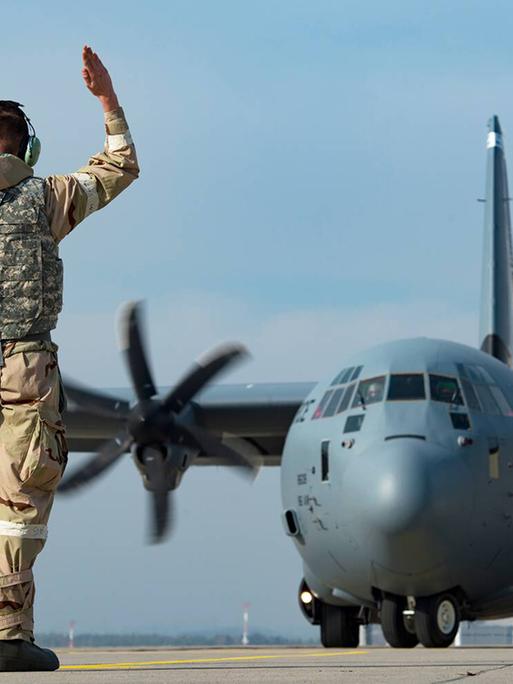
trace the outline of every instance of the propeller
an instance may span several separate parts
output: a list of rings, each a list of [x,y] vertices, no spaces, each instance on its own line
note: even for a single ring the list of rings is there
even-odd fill
[[[194,398],[216,376],[247,356],[247,350],[242,345],[231,343],[220,345],[198,359],[189,371],[167,395],[159,399],[150,369],[143,339],[142,303],[130,302],[123,307],[119,324],[120,343],[137,401],[132,408],[128,402],[85,389],[75,384],[66,382],[66,395],[79,407],[94,415],[125,419],[125,427],[117,436],[101,446],[98,452],[61,482],[59,491],[64,494],[76,491],[107,471],[128,451],[132,451],[135,463],[142,476],[144,485],[152,499],[151,541],[156,542],[162,541],[172,528],[173,511],[172,491],[176,489],[195,455],[201,452],[237,466],[242,473],[254,478],[258,469],[258,460],[234,450],[195,422],[191,404]]]

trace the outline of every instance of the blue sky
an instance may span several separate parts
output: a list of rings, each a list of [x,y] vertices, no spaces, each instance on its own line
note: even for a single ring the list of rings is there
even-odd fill
[[[116,348],[113,322],[120,302],[146,298],[153,365],[160,384],[171,384],[199,352],[223,339],[240,339],[253,351],[253,361],[229,377],[235,380],[315,380],[343,366],[344,356],[380,340],[423,334],[476,343],[483,208],[476,201],[484,189],[486,120],[495,112],[501,117],[508,152],[513,120],[511,43],[513,10],[510,2],[443,1],[216,1],[78,4],[25,2],[4,6],[1,18],[12,29],[3,36],[2,97],[23,101],[44,143],[38,174],[72,172],[103,145],[101,110],[80,81],[81,44],[91,43],[109,66],[139,151],[142,178],[115,203],[83,224],[61,247],[66,269],[65,307],[58,332],[63,372],[96,386],[121,386],[127,379]],[[294,593],[301,576],[300,561],[281,530],[278,471],[265,472],[251,489],[220,469],[189,472],[178,494],[179,528],[175,539],[159,550],[143,546],[144,496],[128,461],[80,498],[56,504],[48,546],[39,563],[39,629],[60,629],[73,617],[81,629],[169,630],[237,624],[243,601],[252,601],[252,620],[261,627],[305,636],[312,633],[299,614]]]

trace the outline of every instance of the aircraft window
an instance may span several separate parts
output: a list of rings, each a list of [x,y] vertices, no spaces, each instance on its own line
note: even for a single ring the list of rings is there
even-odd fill
[[[353,383],[346,388],[345,393],[338,408],[337,413],[341,413],[347,409],[350,403],[356,384],[357,383]]]
[[[385,376],[380,376],[372,378],[366,380],[360,381],[353,403],[353,407],[363,406],[364,407],[370,404],[379,402],[383,400],[384,394]]]
[[[345,372],[345,368],[344,370],[338,373],[334,379],[331,384],[331,386],[334,386],[340,384],[340,380],[342,376]]]
[[[450,415],[452,423],[454,429],[461,430],[469,430],[471,426],[470,427],[470,422],[467,414],[461,413],[452,413],[451,411]]]
[[[312,419],[316,419],[320,418],[326,405],[328,402],[333,392],[334,391],[330,390],[325,393],[312,417]]]
[[[343,391],[344,393],[344,388],[341,388],[334,391],[329,401],[323,414],[323,417],[330,417],[334,415],[341,398]]]
[[[489,386],[490,392],[491,392],[503,415],[512,415],[512,412],[508,402],[501,389],[495,385]]]
[[[351,368],[346,369],[339,381],[339,384],[344,384],[349,381],[354,370],[354,367],[349,367]]]
[[[465,367],[461,364],[457,364],[459,371],[464,370],[468,377],[472,378],[473,382],[473,386],[468,382],[462,381],[463,389],[470,408],[474,408],[469,400],[468,387],[473,391],[477,401],[481,403],[482,409],[485,413],[493,415],[504,415],[509,416],[513,415],[513,404],[503,390],[495,384],[495,381],[488,371],[483,366],[467,366]]]
[[[483,412],[494,415],[500,415],[501,411],[491,391],[491,388],[483,384],[479,384],[474,386],[477,393],[481,403],[483,407]]]
[[[355,368],[350,379],[352,381],[358,379],[363,368],[363,366],[359,366]]]
[[[504,385],[501,389],[506,398],[507,401],[510,408],[510,409],[507,415],[513,415],[513,386],[511,385]]]
[[[455,378],[444,376],[431,374],[429,375],[430,383],[431,400],[458,405],[463,405],[463,401],[457,380]]]
[[[467,404],[470,410],[475,411],[481,411],[481,407],[480,403],[473,386],[468,380],[460,376],[460,380],[462,387],[464,396]]]
[[[460,378],[468,378],[467,370],[465,365],[460,363],[456,363],[456,367],[457,367]]]
[[[481,383],[485,382],[485,380],[482,376],[479,370],[479,367],[475,366],[467,366],[466,368],[469,379],[475,383]]]
[[[363,423],[365,417],[365,413],[360,415],[353,415],[348,417],[346,421],[344,429],[344,433],[355,432],[360,430]]]
[[[391,376],[387,400],[421,400],[426,398],[425,391],[424,377],[423,374],[393,374]]]
[[[494,380],[485,368],[481,366],[477,366],[475,367],[478,371],[482,378],[481,382],[484,382],[488,384],[495,384]]]

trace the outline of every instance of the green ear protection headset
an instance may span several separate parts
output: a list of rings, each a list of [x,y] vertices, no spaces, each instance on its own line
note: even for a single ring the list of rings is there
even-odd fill
[[[28,131],[28,135],[23,138],[20,145],[19,153],[19,157],[23,159],[26,164],[32,167],[36,164],[39,158],[41,150],[41,143],[38,137],[31,121],[21,108],[25,105],[12,101],[0,101],[0,109],[13,109],[19,114],[21,114],[27,125]]]

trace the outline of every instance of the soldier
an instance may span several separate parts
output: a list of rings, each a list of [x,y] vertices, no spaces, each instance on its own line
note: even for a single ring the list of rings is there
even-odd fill
[[[134,146],[107,69],[90,47],[84,46],[82,55],[84,83],[103,106],[107,136],[104,150],[90,159],[87,165],[70,175],[39,178],[33,176],[32,166],[36,163],[40,147],[33,126],[19,104],[9,101],[0,101],[0,671],[55,670],[60,666],[56,654],[35,645],[33,633],[34,584],[32,570],[35,559],[44,546],[53,498],[67,460],[65,430],[61,417],[63,404],[57,358],[57,347],[51,340],[50,331],[55,328],[62,305],[62,265],[58,255],[58,243],[90,214],[106,205],[137,177],[139,171]]]

